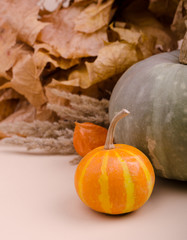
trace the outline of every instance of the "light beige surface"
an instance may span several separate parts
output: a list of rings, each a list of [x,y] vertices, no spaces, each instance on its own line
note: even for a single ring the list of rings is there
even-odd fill
[[[74,175],[76,167],[71,165],[69,161],[73,159],[73,156],[48,155],[36,153],[28,153],[22,149],[18,148],[9,148],[0,146],[0,240],[79,240],[111,240],[115,239],[134,240],[187,240],[187,182],[182,182],[170,181],[157,178],[153,194],[149,200],[142,208],[135,212],[117,217],[97,213],[91,210],[82,203],[76,194],[74,187]]]

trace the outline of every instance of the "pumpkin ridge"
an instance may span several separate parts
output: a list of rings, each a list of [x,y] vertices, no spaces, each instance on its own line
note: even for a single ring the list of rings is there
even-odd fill
[[[126,162],[123,159],[118,152],[115,151],[117,158],[121,164],[123,170],[124,182],[124,190],[126,193],[126,206],[123,212],[130,212],[132,210],[135,203],[134,199],[134,189],[135,189],[133,181],[129,171],[129,169]]]
[[[147,199],[149,198],[152,192],[153,186],[153,180],[151,178],[151,174],[149,170],[145,164],[142,160],[141,157],[139,157],[131,152],[132,151],[129,151],[125,149],[121,149],[119,150],[127,153],[135,158],[139,164],[143,171],[145,175],[147,182],[148,194]]]
[[[104,212],[111,213],[111,206],[109,192],[109,187],[108,178],[107,169],[108,157],[109,153],[107,150],[104,156],[103,156],[101,168],[101,175],[99,179],[100,189],[101,187],[101,193],[98,197],[102,207],[104,211]]]
[[[116,155],[115,153],[116,149],[111,149],[113,150],[109,150],[108,164],[107,167],[108,176],[109,192],[111,207],[111,214],[117,214],[123,212],[123,209],[125,209],[126,203],[126,192],[124,186],[124,175],[122,166],[120,161],[116,159]]]
[[[87,168],[91,162],[96,156],[97,154],[98,156],[100,152],[96,152],[87,162],[82,170],[82,172],[78,183],[78,187],[77,190],[79,195],[82,200],[82,201],[87,202],[84,200],[83,193],[83,182],[84,178]]]

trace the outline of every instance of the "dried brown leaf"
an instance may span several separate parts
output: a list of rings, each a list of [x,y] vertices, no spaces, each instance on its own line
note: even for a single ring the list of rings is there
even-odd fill
[[[80,6],[78,7],[72,6],[66,9],[62,9],[57,13],[52,14],[47,18],[45,20],[51,23],[43,29],[39,35],[38,39],[43,42],[48,44],[54,47],[56,51],[60,53],[63,58],[78,58],[90,56],[96,56],[100,48],[104,46],[104,41],[108,41],[107,40],[106,28],[102,28],[102,29],[92,34],[87,34],[78,32],[74,29],[75,25],[74,21],[80,14],[84,8]]]
[[[12,83],[9,81],[7,82],[6,82],[2,85],[0,86],[0,90],[5,89],[11,88],[12,87]]]
[[[108,79],[125,71],[129,67],[133,64],[138,61],[138,57],[135,46],[127,43],[123,42],[116,41],[116,42],[105,44],[107,45],[100,50],[96,59],[93,63],[86,62],[85,64],[80,65],[71,72],[69,76],[68,81],[62,81],[62,85],[80,87],[85,89],[95,84]]]
[[[88,2],[95,2],[95,0],[73,0],[73,3]],[[100,0],[98,0],[98,1],[99,1]]]
[[[54,47],[46,43],[35,43],[33,47],[34,48],[34,52],[37,53],[39,51],[43,51],[49,54],[50,55],[54,56],[55,57],[60,57],[60,54],[53,48]]]
[[[74,86],[69,85],[71,86],[69,86],[64,84],[64,81],[57,81],[59,80],[53,79],[52,80],[46,87],[47,88],[53,88],[59,90],[61,90],[73,93],[78,93],[79,91],[79,87],[78,89]],[[67,81],[65,81],[65,82],[69,82]]]
[[[4,22],[9,24],[18,34],[19,38],[24,42],[32,46],[34,43],[36,39],[38,34],[47,24],[47,23],[40,22],[38,19],[39,6],[36,5],[37,1],[35,0],[31,1],[27,0],[3,0],[5,1],[1,1],[1,6],[0,13],[1,17]]]
[[[72,0],[72,4],[78,6],[79,5],[84,6],[88,6],[86,5],[90,4],[94,2],[97,2],[99,6],[103,1],[104,0]]]
[[[32,56],[30,55],[25,55],[17,62],[13,69],[13,78],[11,82],[11,87],[19,93],[25,96],[25,97],[30,103],[36,107],[40,106],[46,102],[46,98],[43,91],[39,76],[41,72],[41,69],[37,69],[37,67]]]
[[[75,59],[77,58],[73,59],[66,59],[61,57],[57,58],[54,57],[53,60],[55,61],[55,65],[53,66],[58,67],[62,69],[66,70],[74,66],[79,64],[80,63],[80,59]]]
[[[118,40],[128,42],[129,44],[133,44],[135,45],[137,49],[138,59],[140,60],[148,57],[154,54],[155,50],[156,42],[156,38],[152,36],[149,36],[149,37],[146,35],[139,29],[135,26],[134,25],[120,22],[116,22],[111,24],[110,25],[110,29],[115,33],[118,35],[117,38]],[[139,48],[139,52],[138,50]]]
[[[56,65],[56,63],[50,56],[50,55],[45,52],[41,51],[38,51],[34,53],[33,57],[33,61],[36,67],[38,73],[36,74],[39,76],[40,76],[45,67],[47,63],[53,63],[51,64]]]
[[[14,99],[9,100],[11,99],[7,100],[4,100],[0,102],[0,121],[1,121],[5,119],[14,112],[18,103],[18,101]]]
[[[10,88],[9,89],[5,89],[1,91],[0,92],[0,102],[5,100],[18,99],[22,98],[23,97],[14,90]]]
[[[0,77],[0,88],[1,90],[1,86],[8,82],[9,82],[9,80],[3,77]]]
[[[86,88],[90,87],[92,84],[89,78],[88,72],[85,64],[82,64],[80,65],[71,72],[69,76],[68,81],[63,81],[63,84],[69,86],[73,86],[77,87]]]
[[[58,81],[54,79],[47,85],[47,88],[51,88],[72,93],[75,94],[82,94],[90,97],[99,99],[106,98],[106,99],[110,98],[110,97],[112,90],[120,76],[119,75],[115,75],[111,80],[111,78],[105,81],[100,82],[91,86],[88,88],[84,89],[79,87],[79,81],[77,81],[77,85],[76,83],[72,84],[73,86],[67,84],[70,82],[72,81]],[[76,88],[75,84],[76,85],[78,86]]]
[[[77,31],[88,33],[92,33],[99,30],[100,29],[107,25],[108,25],[110,18],[111,8],[114,1],[115,0],[111,0],[104,2],[105,3],[99,5],[95,3],[91,4],[81,12],[75,20],[75,28],[73,28]]]
[[[130,25],[130,26],[125,23],[121,26],[120,27],[120,23],[116,22],[111,24],[110,25],[110,29],[116,33],[118,34],[118,40],[123,40],[131,44],[135,44],[137,45],[139,43],[140,39],[142,36],[143,35],[141,31],[137,29],[132,25]]]
[[[9,80],[11,79],[7,72],[14,64],[16,61],[18,53],[20,48],[19,47],[15,47],[16,41],[17,33],[10,28],[10,26],[4,24],[4,25],[0,27],[0,77],[3,77]]]
[[[40,49],[34,52],[33,59],[37,69],[38,73],[41,77],[48,78],[49,82],[50,80],[48,77],[48,75],[53,71],[54,73],[56,69],[59,68],[66,70],[70,68],[75,65],[76,65],[81,61],[78,59],[65,59],[61,57],[56,57],[41,49]],[[47,64],[51,63],[48,66]],[[47,67],[45,70],[46,65]],[[44,73],[43,71],[44,69]]]
[[[137,54],[136,50],[134,46],[126,43],[120,42],[115,42],[113,43],[107,44],[105,47],[100,50],[97,59],[92,63],[90,63],[86,62],[86,66],[88,71],[89,77],[91,84],[93,84],[109,78],[113,76],[123,72],[133,64],[138,61]]]

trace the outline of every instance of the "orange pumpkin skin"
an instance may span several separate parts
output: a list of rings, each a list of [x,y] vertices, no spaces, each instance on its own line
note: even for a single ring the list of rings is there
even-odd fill
[[[96,148],[90,152],[82,159],[77,168],[75,175],[75,188],[81,200],[89,207],[96,211],[109,214],[121,214],[133,211],[141,207],[149,198],[153,189],[155,181],[155,176],[153,168],[147,157],[140,151],[134,147],[123,144],[115,144],[113,149],[105,150],[104,146]]]

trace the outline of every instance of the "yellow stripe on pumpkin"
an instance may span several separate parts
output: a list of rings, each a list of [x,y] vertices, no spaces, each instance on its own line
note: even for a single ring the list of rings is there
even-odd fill
[[[135,202],[134,193],[134,183],[133,183],[131,175],[128,168],[127,164],[120,155],[116,152],[114,153],[118,156],[117,157],[121,163],[121,165],[123,169],[124,179],[124,189],[126,192],[126,206],[124,210],[124,212],[128,212],[132,210]]]
[[[82,201],[86,202],[85,201],[83,195],[83,182],[84,178],[87,168],[90,163],[96,156],[97,154],[98,156],[99,152],[96,152],[86,163],[83,169],[82,170],[81,174],[78,184],[79,197],[83,200]]]
[[[134,154],[130,151],[124,149],[120,149],[120,151],[123,151],[134,157],[139,163],[145,175],[147,181],[148,189],[148,198],[151,194],[153,186],[152,183],[151,175],[148,169],[142,159],[135,154]]]
[[[101,177],[100,175],[99,181],[101,189],[101,194],[99,196],[99,200],[101,203],[102,209],[103,207],[104,212],[111,213],[111,206],[109,194],[109,188],[108,177],[107,170],[108,156],[108,152],[106,152],[103,159],[102,160],[101,173]]]

